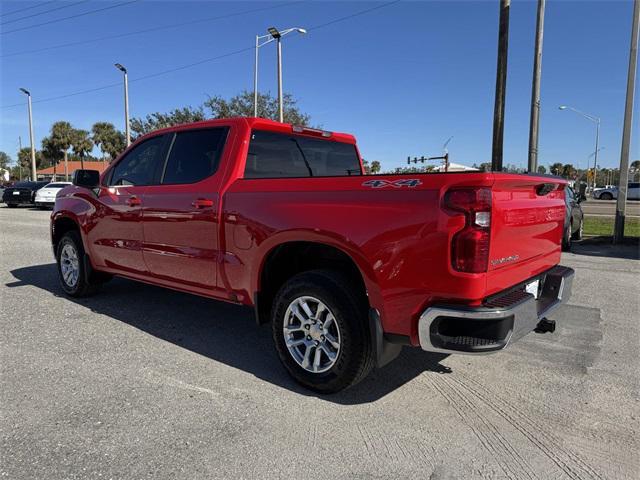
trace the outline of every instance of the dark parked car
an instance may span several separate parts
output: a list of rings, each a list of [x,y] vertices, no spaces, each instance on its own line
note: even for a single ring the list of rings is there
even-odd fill
[[[2,200],[5,203],[11,208],[16,207],[19,205],[35,205],[35,196],[37,191],[49,183],[48,181],[40,181],[36,182],[30,181],[21,181],[23,182],[18,182],[12,186],[5,189],[3,193]]]
[[[572,188],[567,186],[565,190],[566,211],[565,216],[565,229],[562,244],[563,250],[567,251],[571,249],[572,240],[582,240],[584,215],[580,204],[581,198],[576,194]]]

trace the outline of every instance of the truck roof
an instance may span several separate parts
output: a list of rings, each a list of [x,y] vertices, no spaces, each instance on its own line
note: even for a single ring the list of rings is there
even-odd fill
[[[234,117],[230,118],[213,119],[196,122],[177,125],[153,131],[138,138],[138,140],[151,135],[176,131],[207,127],[212,127],[220,125],[237,124],[245,124],[250,128],[283,133],[294,133],[302,135],[307,135],[345,143],[355,144],[356,140],[354,136],[348,133],[334,132],[327,132],[331,135],[326,137],[318,134],[326,131],[309,127],[298,127],[292,124],[279,122],[267,119],[256,117]],[[294,127],[303,130],[294,132]]]

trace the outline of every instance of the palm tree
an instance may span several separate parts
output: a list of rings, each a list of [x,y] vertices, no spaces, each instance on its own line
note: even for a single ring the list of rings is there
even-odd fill
[[[125,139],[124,134],[116,129],[113,124],[106,122],[97,122],[92,127],[92,141],[99,147],[103,154],[108,154],[111,160],[115,159],[119,153],[123,151],[125,147]]]
[[[51,128],[51,133],[50,137],[51,141],[57,150],[63,152],[64,163],[65,167],[65,179],[67,182],[69,178],[68,171],[68,150],[71,145],[73,133],[73,128],[69,122],[63,121],[58,121],[53,124]]]
[[[71,140],[71,144],[74,153],[80,157],[81,163],[81,168],[84,169],[84,159],[85,155],[93,149],[94,144],[89,136],[89,132],[85,130],[78,129],[72,131]]]

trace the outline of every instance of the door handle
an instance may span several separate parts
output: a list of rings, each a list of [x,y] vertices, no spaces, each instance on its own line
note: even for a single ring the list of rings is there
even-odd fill
[[[141,205],[141,201],[138,197],[134,196],[132,196],[126,200],[127,205],[132,206],[137,206]]]
[[[213,200],[209,199],[198,199],[193,202],[192,201],[192,206],[199,209],[213,207],[214,203]]]

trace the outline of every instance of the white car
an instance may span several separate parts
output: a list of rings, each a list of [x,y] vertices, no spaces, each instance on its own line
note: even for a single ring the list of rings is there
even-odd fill
[[[71,184],[71,182],[53,182],[46,185],[42,188],[36,191],[35,202],[36,207],[43,208],[52,208],[55,203],[56,194],[63,188]]]
[[[596,189],[593,193],[593,198],[597,199],[606,200],[610,200],[617,199],[618,195],[618,186],[613,186],[614,187]],[[627,189],[627,199],[632,200],[640,200],[640,182],[629,182]]]

